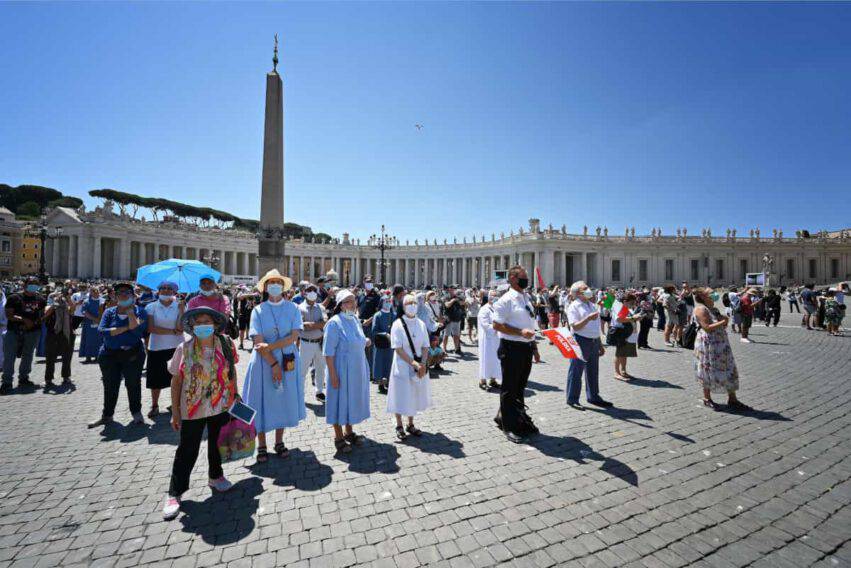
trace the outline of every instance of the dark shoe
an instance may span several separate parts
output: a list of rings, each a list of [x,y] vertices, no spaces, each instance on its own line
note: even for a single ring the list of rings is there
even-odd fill
[[[21,379],[18,384],[19,388],[32,388],[36,386],[33,382],[28,379]]]
[[[2,384],[1,386],[0,384],[0,395],[7,395],[11,393],[13,389],[11,385],[6,384]]]
[[[43,389],[45,391],[47,391],[51,389],[55,386],[52,381],[53,380],[46,380]]]
[[[583,411],[586,409],[577,402],[575,403],[568,403],[568,406],[576,410]]]
[[[388,390],[386,386],[383,384],[379,384],[378,388],[378,392],[381,394],[387,394]]]
[[[320,392],[316,394],[316,399],[323,402],[326,400],[326,395],[322,392]]]
[[[279,458],[285,458],[289,456],[289,451],[283,442],[275,443],[274,450],[276,454]]]
[[[481,390],[487,391],[489,388],[487,384],[487,383],[480,382],[479,381],[478,386]]]
[[[64,386],[69,387],[74,386],[74,385],[73,381],[69,378],[65,378],[67,379],[63,379],[62,384]]]
[[[112,423],[112,417],[102,417],[96,421],[92,422],[87,425],[88,428],[91,429],[101,426],[105,426]]]
[[[158,406],[155,405],[151,407],[151,408],[147,415],[148,419],[153,419],[157,417],[159,414],[159,410]]]
[[[364,437],[353,432],[352,434],[346,434],[344,437],[345,441],[352,446],[359,446],[363,445]]]
[[[407,436],[405,429],[401,426],[397,426],[395,429],[396,435],[399,440],[402,441],[406,440]]]
[[[347,443],[345,439],[335,439],[334,444],[337,451],[341,453],[350,453],[352,450],[352,446]]]
[[[438,372],[442,372],[443,370],[443,369],[440,364],[438,364],[433,367],[434,372],[435,371]]]
[[[501,385],[494,379],[490,379],[489,384],[490,387],[496,389],[502,388],[501,387]]]
[[[422,435],[422,431],[417,428],[413,425],[409,424],[406,428],[406,431],[411,435],[416,436],[414,437],[419,437]]]
[[[522,443],[525,441],[524,437],[513,432],[506,432],[505,434],[507,439],[512,442],[518,444]]]
[[[601,399],[599,399],[597,400],[588,401],[588,403],[596,406],[605,408],[609,408],[615,406],[611,402]]]
[[[502,421],[500,417],[498,416],[496,417],[494,417],[493,420],[499,429],[502,430],[503,428]]]

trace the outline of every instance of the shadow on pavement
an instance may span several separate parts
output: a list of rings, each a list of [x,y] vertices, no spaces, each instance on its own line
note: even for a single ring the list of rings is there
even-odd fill
[[[378,442],[370,439],[365,439],[362,446],[354,447],[350,453],[346,454],[338,452],[335,456],[337,460],[347,463],[349,471],[366,474],[379,473],[395,473],[399,471],[398,460],[399,454],[396,445]]]
[[[306,402],[305,405],[308,409],[312,410],[315,416],[320,417],[325,417],[325,404],[319,403],[314,403]]]
[[[752,418],[759,420],[784,421],[792,421],[792,419],[788,418],[777,412],[754,409],[749,411],[743,411],[731,410],[725,405],[719,405],[719,409],[718,412],[723,413]]]
[[[415,447],[424,453],[440,455],[446,455],[457,459],[467,457],[463,450],[463,443],[449,438],[445,435],[441,433],[432,433],[423,431],[421,437],[409,436],[404,443],[409,446]]]
[[[684,387],[663,380],[649,379],[638,377],[634,377],[628,381],[624,381],[625,384],[643,387],[658,388],[666,388],[683,390]]]
[[[561,392],[564,390],[556,386],[549,385],[532,381],[527,381],[527,388],[533,389],[537,391],[548,392]]]
[[[695,440],[689,437],[682,434],[675,433],[673,432],[667,431],[664,433],[677,440],[689,443],[695,443]]]
[[[589,446],[577,438],[569,437],[556,437],[541,433],[530,438],[527,443],[545,455],[552,457],[572,460],[579,464],[587,464],[591,462],[601,461],[600,470],[620,479],[633,486],[639,486],[636,472],[626,464],[613,458],[608,458],[596,452]]]
[[[179,435],[170,428],[170,421],[165,414],[161,414],[152,424],[147,422],[143,425],[137,425],[130,422],[125,425],[118,422],[113,422],[102,429],[100,433],[103,441],[119,441],[123,443],[132,442],[147,438],[149,444],[165,444],[177,446],[179,442]]]
[[[294,488],[304,491],[316,491],[328,486],[332,482],[333,469],[329,466],[320,462],[313,451],[304,451],[296,448],[291,450],[286,458],[279,458],[272,454],[266,463],[254,463],[247,468],[255,475],[272,479],[274,485]]]
[[[230,491],[224,494],[214,494],[203,501],[184,500],[181,505],[181,509],[185,514],[179,518],[184,531],[199,535],[206,543],[218,545],[231,544],[248,536],[254,529],[256,524],[254,518],[259,505],[258,496],[263,492],[262,481],[256,476],[236,482]]]
[[[648,416],[645,411],[638,409],[631,409],[615,407],[607,408],[599,408],[589,405],[585,405],[584,408],[589,411],[601,414],[645,428],[653,428],[649,425],[634,421],[637,420],[653,421],[652,417]]]

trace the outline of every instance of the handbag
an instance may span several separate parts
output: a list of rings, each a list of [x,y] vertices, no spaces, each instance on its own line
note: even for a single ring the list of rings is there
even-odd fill
[[[379,349],[387,349],[391,347],[390,335],[387,333],[375,333],[373,338],[375,347]]]
[[[693,317],[682,333],[678,344],[683,348],[693,350],[695,344],[697,333],[697,323]]]
[[[246,423],[239,419],[231,418],[229,422],[222,426],[217,439],[217,446],[222,462],[248,458],[254,454],[255,446],[256,430],[254,426]]]
[[[632,324],[628,322],[620,326],[610,326],[606,335],[606,345],[617,347],[624,344],[629,336],[633,334],[633,328]]]

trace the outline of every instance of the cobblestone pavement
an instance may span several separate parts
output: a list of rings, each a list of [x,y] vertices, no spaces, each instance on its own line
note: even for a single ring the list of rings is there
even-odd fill
[[[628,385],[612,380],[610,352],[601,364],[603,395],[617,404],[615,410],[578,412],[565,407],[566,362],[550,346],[541,346],[545,362],[534,367],[526,399],[542,433],[528,445],[515,445],[502,438],[491,420],[499,397],[476,389],[475,347],[433,384],[436,405],[418,423],[427,432],[420,440],[395,443],[391,419],[383,411],[384,398],[373,393],[373,416],[361,429],[369,438],[364,447],[344,459],[334,457],[330,431],[321,417],[322,407],[309,401],[308,421],[285,435],[292,456],[259,466],[249,460],[224,465],[235,487],[229,494],[212,496],[206,486],[206,462],[200,458],[180,518],[169,523],[160,518],[176,442],[165,415],[147,427],[131,427],[124,393],[119,403],[118,424],[101,432],[84,427],[100,411],[101,391],[97,366],[75,364],[77,389],[73,392],[16,394],[0,398],[0,565],[173,566],[395,566],[407,568],[430,564],[457,567],[510,563],[520,566],[762,566],[771,568],[851,565],[851,483],[849,395],[851,340],[789,327],[768,330],[757,326],[752,345],[733,344],[742,378],[741,399],[760,410],[748,415],[713,412],[700,405],[689,352],[667,348],[640,352],[629,371],[642,378]],[[661,345],[661,337],[653,330],[650,344]]]

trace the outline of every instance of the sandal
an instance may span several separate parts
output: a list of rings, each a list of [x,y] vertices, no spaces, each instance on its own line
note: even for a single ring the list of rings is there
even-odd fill
[[[397,426],[395,429],[397,438],[401,441],[403,441],[407,438],[407,434],[405,433],[405,429],[401,426]]]
[[[157,405],[153,405],[147,415],[148,419],[153,419],[157,416],[159,415],[159,409]]]
[[[734,410],[739,411],[743,411],[745,412],[754,410],[753,408],[737,400],[731,403],[728,403],[728,408]]]
[[[408,433],[416,437],[420,437],[422,435],[422,431],[417,428],[413,425],[409,424],[406,429]]]
[[[617,380],[624,382],[627,382],[631,379],[627,377],[620,375],[616,375],[613,377]]]
[[[347,434],[343,437],[345,441],[352,446],[361,446],[363,443],[364,437],[353,432],[351,434]]]
[[[345,439],[335,439],[334,444],[337,451],[344,453],[348,453],[352,450],[351,446],[347,443]]]
[[[500,385],[494,378],[490,379],[489,384],[490,387],[496,389],[500,388]]]
[[[268,461],[268,454],[266,446],[259,446],[257,449],[257,454],[256,461],[259,463],[264,463]]]
[[[488,390],[489,388],[487,384],[487,383],[480,382],[478,385],[481,390]]]
[[[289,456],[289,451],[283,442],[275,443],[274,450],[276,454],[279,458],[285,458]]]
[[[710,399],[703,399],[703,402],[702,400],[704,406],[710,408],[715,411],[718,411],[719,409],[718,405],[712,400]]]

